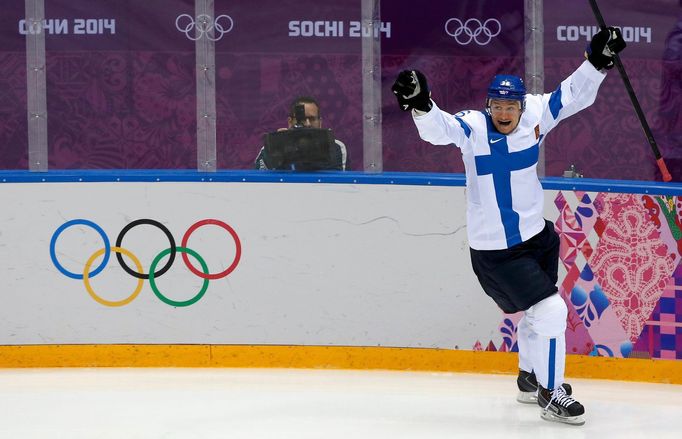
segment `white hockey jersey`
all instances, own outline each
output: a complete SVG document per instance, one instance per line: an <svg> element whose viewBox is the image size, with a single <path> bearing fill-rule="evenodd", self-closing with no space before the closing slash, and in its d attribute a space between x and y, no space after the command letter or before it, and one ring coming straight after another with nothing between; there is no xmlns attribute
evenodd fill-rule
<svg viewBox="0 0 682 439"><path fill-rule="evenodd" d="M543 207L544 195L537 174L539 147L547 133L561 121L592 104L605 74L596 69L586 60L573 74L563 81L555 91L542 95L526 95L526 107L515 130L507 135L499 133L494 127L488 114L481 111L465 111L452 115L439 109L436 105L427 113L420 115L413 112L413 117L421 138L435 145L448 145L453 143L461 149L466 175L467 203L467 225L469 245L475 250L489 250L506 249L532 238L544 228Z"/></svg>

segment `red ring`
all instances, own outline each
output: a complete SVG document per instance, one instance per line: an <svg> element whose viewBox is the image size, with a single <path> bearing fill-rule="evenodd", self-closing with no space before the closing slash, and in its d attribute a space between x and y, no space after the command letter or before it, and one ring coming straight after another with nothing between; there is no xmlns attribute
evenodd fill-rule
<svg viewBox="0 0 682 439"><path fill-rule="evenodd" d="M227 276L235 269L239 262L241 257L241 244L238 236L232 227L221 221L214 219L204 219L192 225L185 233L182 239L182 247L187 247L187 243L190 235L198 228L205 225L216 225L226 230L231 235L235 242L236 250L235 258L230 266L225 270L219 273L213 274L205 274L194 267L191 263L186 253L182 253L182 258L185 264L192 273L200 277L200 278L213 280L222 278Z"/></svg>

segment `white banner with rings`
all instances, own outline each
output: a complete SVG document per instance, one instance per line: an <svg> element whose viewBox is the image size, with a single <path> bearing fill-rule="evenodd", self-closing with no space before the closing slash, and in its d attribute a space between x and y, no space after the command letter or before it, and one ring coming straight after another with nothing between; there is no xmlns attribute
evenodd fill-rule
<svg viewBox="0 0 682 439"><path fill-rule="evenodd" d="M502 343L498 328L504 316L479 288L470 266L465 225L464 188L451 187L330 184L140 183L29 183L1 185L0 240L4 303L0 310L0 343L7 345L36 344L251 344L381 346L471 349L477 341Z"/></svg>

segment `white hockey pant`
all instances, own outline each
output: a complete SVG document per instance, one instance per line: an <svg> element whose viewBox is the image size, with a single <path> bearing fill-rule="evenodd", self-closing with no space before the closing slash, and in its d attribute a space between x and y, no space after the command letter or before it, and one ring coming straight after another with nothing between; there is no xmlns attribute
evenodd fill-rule
<svg viewBox="0 0 682 439"><path fill-rule="evenodd" d="M534 370L538 383L548 389L553 389L563 384L564 380L566 349L565 338L566 322L568 310L562 297L557 293L541 301L524 311L524 316L519 323L517 331L517 339L519 351L519 368L529 372Z"/></svg>

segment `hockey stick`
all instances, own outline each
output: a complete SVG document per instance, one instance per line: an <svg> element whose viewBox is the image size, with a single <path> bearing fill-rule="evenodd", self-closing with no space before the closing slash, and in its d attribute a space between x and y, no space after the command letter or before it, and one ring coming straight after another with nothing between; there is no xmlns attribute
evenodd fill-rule
<svg viewBox="0 0 682 439"><path fill-rule="evenodd" d="M669 172L645 117L631 84L627 74L618 54L614 54L614 62L619 72L639 120L656 159L657 164L662 175L664 181L668 182L672 180L672 176ZM601 29L606 29L606 25L603 17L598 7L596 0L589 0L592 9L596 19Z"/></svg>

